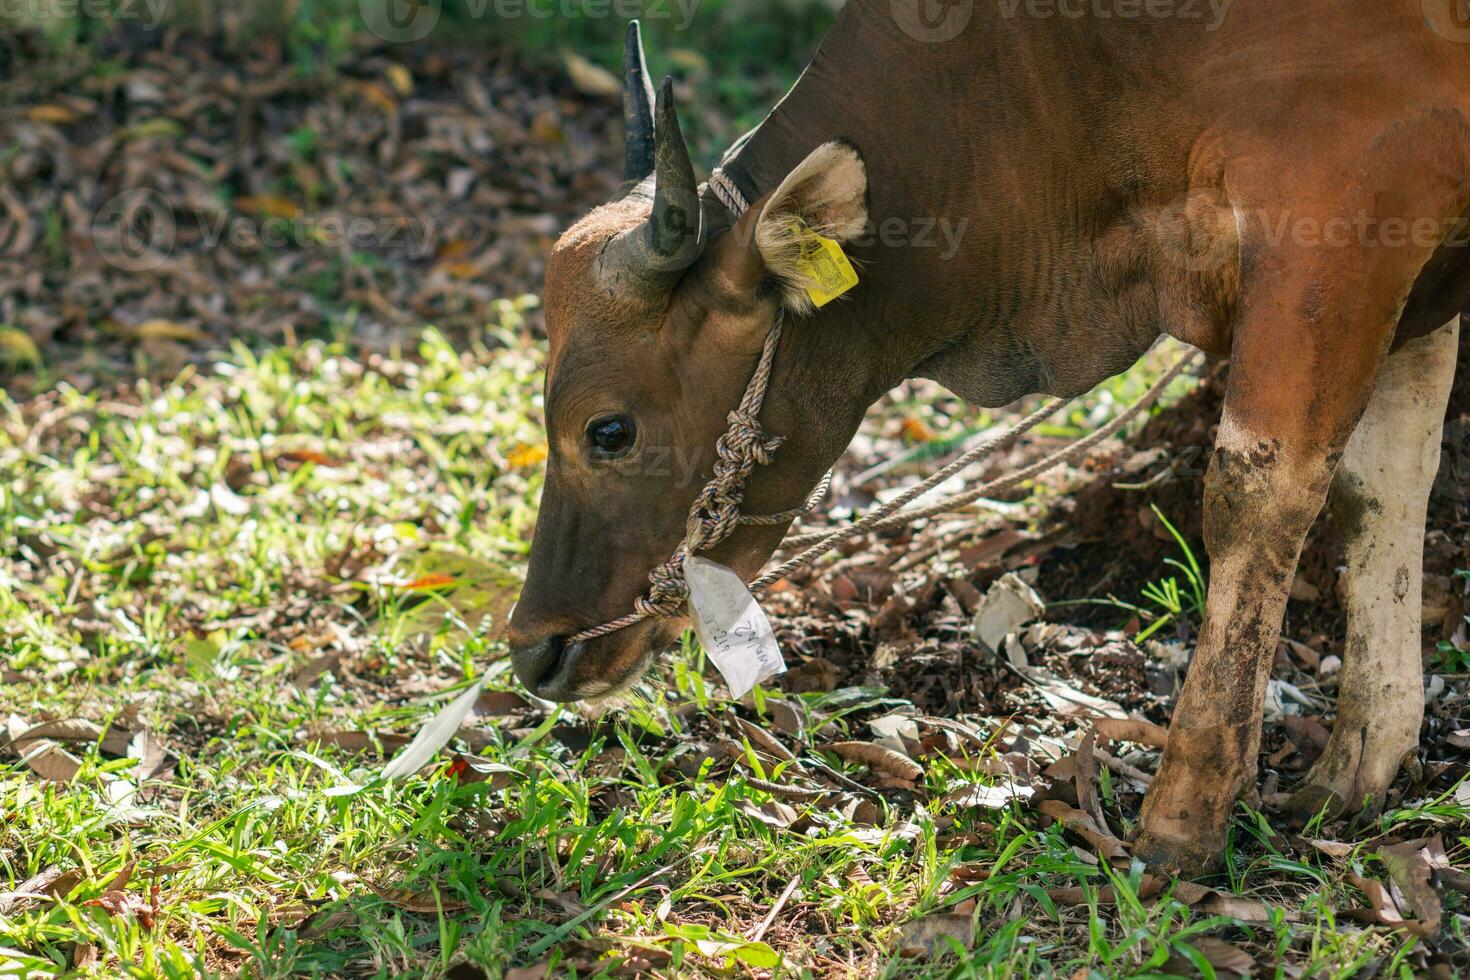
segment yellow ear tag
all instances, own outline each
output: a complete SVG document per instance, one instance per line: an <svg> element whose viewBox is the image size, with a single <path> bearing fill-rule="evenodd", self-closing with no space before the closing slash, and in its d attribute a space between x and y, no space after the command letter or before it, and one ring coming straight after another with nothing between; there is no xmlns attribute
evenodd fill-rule
<svg viewBox="0 0 1470 980"><path fill-rule="evenodd" d="M858 275L837 241L818 234L799 218L792 222L792 229L801 240L801 248L796 267L807 283L806 290L815 307L820 308L849 290L858 283Z"/></svg>

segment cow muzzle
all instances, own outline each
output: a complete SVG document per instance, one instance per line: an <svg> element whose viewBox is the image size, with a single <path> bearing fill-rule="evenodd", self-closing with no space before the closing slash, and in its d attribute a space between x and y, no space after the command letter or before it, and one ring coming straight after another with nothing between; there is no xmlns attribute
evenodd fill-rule
<svg viewBox="0 0 1470 980"><path fill-rule="evenodd" d="M510 655L516 675L530 693L544 700L558 702L571 701L577 699L575 678L578 665L586 653L587 645L585 641L569 642L565 635L554 635L529 645L513 647Z"/></svg>

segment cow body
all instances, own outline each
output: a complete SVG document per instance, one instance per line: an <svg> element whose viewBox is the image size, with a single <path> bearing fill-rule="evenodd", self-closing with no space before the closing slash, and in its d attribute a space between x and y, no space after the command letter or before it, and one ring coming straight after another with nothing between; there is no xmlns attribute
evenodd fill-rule
<svg viewBox="0 0 1470 980"><path fill-rule="evenodd" d="M533 689L555 698L596 694L627 681L682 624L653 624L566 648L555 638L623 612L642 589L641 574L674 549L695 490L641 470L616 473L586 450L583 431L600 411L637 415L642 439L688 452L706 479L715 443L783 294L769 280L789 278L768 238L788 212L835 222L863 280L850 296L789 325L761 421L788 442L748 490L753 512L791 508L843 451L869 405L906 377L931 378L979 405L1002 405L1033 391L1075 396L1130 365L1163 333L1232 360L1230 387L1206 490L1206 545L1213 560L1207 616L1159 776L1146 802L1138 853L1165 865L1199 869L1221 853L1230 806L1253 783L1261 704L1296 558L1380 377L1388 378L1369 415L1379 428L1413 424L1419 456L1434 435L1455 340L1441 329L1470 301L1470 47L1453 17L1454 0L1236 1L1212 29L1210 18L1029 16L1027 4L975 4L961 30L914 20L905 0L851 0L794 90L721 164L753 208L738 217L701 189L702 224L676 275L617 257L644 222L657 249L661 217L685 213L637 194L589 216L560 242L548 270L550 472L526 589L511 625L518 670ZM1384 440L1361 437L1350 455L1354 480L1333 495L1396 516L1365 523L1353 637L1380 652L1360 655L1333 740L1299 797L1302 806L1359 807L1381 799L1420 715L1417 621L1388 615L1369 593L1394 588L1400 606L1417 594L1425 480L1408 492L1388 481ZM713 555L750 576L774 550L783 528L744 528ZM1413 589L1373 581L1390 571L1410 576Z"/></svg>

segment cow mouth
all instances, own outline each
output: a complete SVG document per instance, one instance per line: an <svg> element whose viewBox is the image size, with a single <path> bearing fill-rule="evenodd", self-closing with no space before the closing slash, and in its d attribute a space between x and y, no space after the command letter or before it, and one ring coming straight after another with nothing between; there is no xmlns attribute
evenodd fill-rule
<svg viewBox="0 0 1470 980"><path fill-rule="evenodd" d="M558 635L544 641L532 675L522 677L523 682L531 693L543 700L561 702L576 700L573 677L577 663L586 651L585 641L568 642L566 638Z"/></svg>
<svg viewBox="0 0 1470 980"><path fill-rule="evenodd" d="M564 636L554 636L544 641L537 653L536 661L529 674L520 671L522 681L531 693L542 700L565 703L586 700L601 700L616 696L636 684L642 677L654 659L654 651L646 648L636 663L620 678L578 677L579 667L587 655L590 641L569 641Z"/></svg>

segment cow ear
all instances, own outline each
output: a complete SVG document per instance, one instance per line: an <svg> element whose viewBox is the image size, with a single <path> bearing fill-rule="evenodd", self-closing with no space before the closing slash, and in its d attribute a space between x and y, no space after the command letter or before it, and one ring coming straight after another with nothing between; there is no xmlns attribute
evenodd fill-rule
<svg viewBox="0 0 1470 980"><path fill-rule="evenodd" d="M845 142L829 142L813 150L767 198L760 212L755 229L755 243L766 272L779 283L784 304L796 312L810 313L813 307L806 290L808 283L799 261L803 243L801 225L842 244L861 235L868 220L866 169L857 150Z"/></svg>

